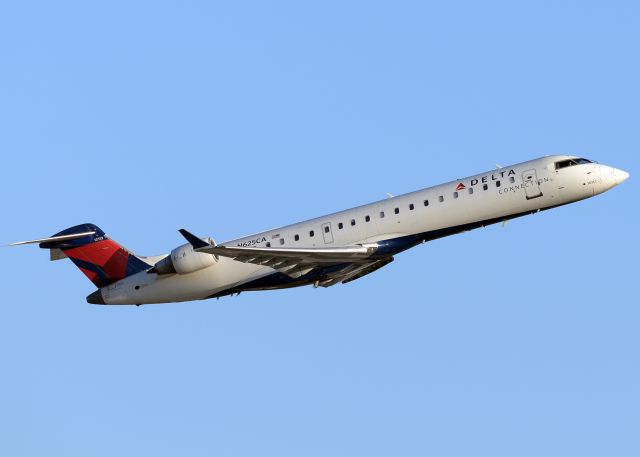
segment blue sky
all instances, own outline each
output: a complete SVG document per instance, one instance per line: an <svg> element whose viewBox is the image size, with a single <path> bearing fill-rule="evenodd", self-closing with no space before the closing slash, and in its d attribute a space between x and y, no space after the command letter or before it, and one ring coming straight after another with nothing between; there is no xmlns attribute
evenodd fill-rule
<svg viewBox="0 0 640 457"><path fill-rule="evenodd" d="M638 455L640 451L640 346L637 267L640 74L640 10L636 2L242 2L193 2L12 2L0 6L0 122L2 243L44 236L79 223L93 222L137 254L159 254L182 243L178 228L224 240L409 191L543 155L559 153L577 154L630 171L631 180L602 196L556 210L434 242L398 256L396 262L377 273L344 286L249 294L219 300L143 307L96 307L84 302L93 287L69 262L48 262L46 253L34 247L0 249L4 296L0 324L0 456L166 456L278 456L495 456Z"/></svg>

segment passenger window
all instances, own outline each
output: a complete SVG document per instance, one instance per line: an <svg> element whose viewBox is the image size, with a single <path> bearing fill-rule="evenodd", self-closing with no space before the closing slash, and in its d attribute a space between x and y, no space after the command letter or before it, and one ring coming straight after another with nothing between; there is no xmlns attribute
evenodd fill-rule
<svg viewBox="0 0 640 457"><path fill-rule="evenodd" d="M424 200L423 205L424 203L425 208L427 206L429 206L429 202L428 200Z"/></svg>
<svg viewBox="0 0 640 457"><path fill-rule="evenodd" d="M312 229L309 233L310 238L311 237L314 237L314 232Z"/></svg>
<svg viewBox="0 0 640 457"><path fill-rule="evenodd" d="M510 179L510 183L514 183L515 182L515 178L513 176L508 179Z"/></svg>
<svg viewBox="0 0 640 457"><path fill-rule="evenodd" d="M471 196L474 192L474 189L470 187L469 189L468 187L468 192Z"/></svg>
<svg viewBox="0 0 640 457"><path fill-rule="evenodd" d="M365 220L366 222L370 222L370 217L368 214L366 217L365 215Z"/></svg>
<svg viewBox="0 0 640 457"><path fill-rule="evenodd" d="M483 184L483 190L486 190L484 191L488 190L488 186L487 184Z"/></svg>
<svg viewBox="0 0 640 457"><path fill-rule="evenodd" d="M411 210L414 210L414 205L412 202L409 206L410 211Z"/></svg>
<svg viewBox="0 0 640 457"><path fill-rule="evenodd" d="M294 237L295 242L296 241L299 241L299 236L297 233Z"/></svg>
<svg viewBox="0 0 640 457"><path fill-rule="evenodd" d="M353 219L351 221L351 226L355 226L356 225L356 221L357 220Z"/></svg>
<svg viewBox="0 0 640 457"><path fill-rule="evenodd" d="M280 245L284 245L285 241L284 238L280 238Z"/></svg>
<svg viewBox="0 0 640 457"><path fill-rule="evenodd" d="M380 219L381 218L384 218L385 216L384 210L383 212L382 210L379 214Z"/></svg>
<svg viewBox="0 0 640 457"><path fill-rule="evenodd" d="M496 185L496 187L500 187L501 185L500 181L498 179L495 183Z"/></svg>
<svg viewBox="0 0 640 457"><path fill-rule="evenodd" d="M329 233L330 229L328 225L324 227L324 231L325 233Z"/></svg>
<svg viewBox="0 0 640 457"><path fill-rule="evenodd" d="M444 197L443 196L439 196L438 198L439 202L443 203L442 202L444 201Z"/></svg>
<svg viewBox="0 0 640 457"><path fill-rule="evenodd" d="M341 221L338 225L338 229L343 229L343 224Z"/></svg>
<svg viewBox="0 0 640 457"><path fill-rule="evenodd" d="M459 195L457 191L453 193L454 200L455 199L457 199Z"/></svg>
<svg viewBox="0 0 640 457"><path fill-rule="evenodd" d="M395 214L399 214L399 208L395 208L394 211Z"/></svg>
<svg viewBox="0 0 640 457"><path fill-rule="evenodd" d="M269 242L267 242L266 245L267 248L271 247L271 243Z"/></svg>

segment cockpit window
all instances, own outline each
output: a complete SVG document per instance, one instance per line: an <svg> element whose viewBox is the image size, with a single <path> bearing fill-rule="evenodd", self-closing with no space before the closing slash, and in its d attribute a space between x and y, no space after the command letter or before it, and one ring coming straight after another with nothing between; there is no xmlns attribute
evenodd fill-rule
<svg viewBox="0 0 640 457"><path fill-rule="evenodd" d="M582 164L586 164L593 163L589 160L584 158L578 158L574 159L569 159L556 162L555 165L556 170L557 170L568 167Z"/></svg>
<svg viewBox="0 0 640 457"><path fill-rule="evenodd" d="M567 160L559 161L555 163L555 166L556 170L557 170L575 165L577 165L577 164L573 159L569 159Z"/></svg>

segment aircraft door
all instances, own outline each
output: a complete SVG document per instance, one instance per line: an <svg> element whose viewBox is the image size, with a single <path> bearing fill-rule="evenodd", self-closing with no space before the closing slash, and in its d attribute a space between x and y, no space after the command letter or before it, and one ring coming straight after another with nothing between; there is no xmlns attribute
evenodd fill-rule
<svg viewBox="0 0 640 457"><path fill-rule="evenodd" d="M540 188L537 176L536 169L530 169L523 172L522 175L523 184L525 188L526 198L528 200L544 196Z"/></svg>
<svg viewBox="0 0 640 457"><path fill-rule="evenodd" d="M331 225L330 221L321 225L321 228L325 244L329 244L334 242Z"/></svg>

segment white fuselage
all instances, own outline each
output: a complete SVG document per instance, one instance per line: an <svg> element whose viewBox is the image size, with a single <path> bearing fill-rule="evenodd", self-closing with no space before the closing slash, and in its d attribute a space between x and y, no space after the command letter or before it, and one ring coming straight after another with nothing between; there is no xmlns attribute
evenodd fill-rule
<svg viewBox="0 0 640 457"><path fill-rule="evenodd" d="M343 246L367 243L378 243L392 255L422 242L591 197L606 191L626 179L626 173L611 167L594 163L586 163L556 169L558 161L577 158L570 156L550 156L506 167L313 219L221 243L225 246L272 247L295 248ZM275 277L272 286L266 279L258 288L259 279L273 276L277 272L268 266L245 263L221 256L215 264L193 273L164 275L137 273L102 289L103 298L106 304L139 304L186 301L224 295L226 291L237 291L281 288Z"/></svg>

